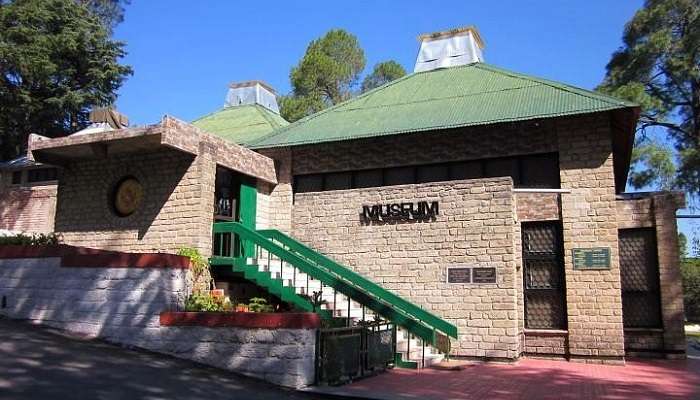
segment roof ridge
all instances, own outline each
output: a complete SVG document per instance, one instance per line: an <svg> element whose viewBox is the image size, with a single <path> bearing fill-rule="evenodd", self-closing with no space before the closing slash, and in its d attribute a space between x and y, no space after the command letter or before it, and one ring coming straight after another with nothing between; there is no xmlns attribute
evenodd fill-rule
<svg viewBox="0 0 700 400"><path fill-rule="evenodd" d="M538 77L532 75L520 73L512 71L486 63L474 63L476 67L484 69L507 76L520 79L532 81L574 94L584 96L592 99L596 99L616 105L639 106L636 103L621 99L616 98L602 93L556 81Z"/></svg>
<svg viewBox="0 0 700 400"><path fill-rule="evenodd" d="M190 123L193 123L201 120L220 112L225 111L232 108L239 107L244 107L253 106L256 104L244 104L246 105L241 105L233 107L229 106L224 106L214 111L210 112L191 121Z"/></svg>
<svg viewBox="0 0 700 400"><path fill-rule="evenodd" d="M273 129L273 132L277 127L281 127L282 125L273 120L268 114L268 110L267 108L263 106L258 104L254 104L255 107L257 111Z"/></svg>

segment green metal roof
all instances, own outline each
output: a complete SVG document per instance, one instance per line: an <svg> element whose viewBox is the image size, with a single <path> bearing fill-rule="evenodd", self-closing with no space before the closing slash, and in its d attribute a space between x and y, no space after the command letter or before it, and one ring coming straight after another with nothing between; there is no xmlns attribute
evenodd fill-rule
<svg viewBox="0 0 700 400"><path fill-rule="evenodd" d="M279 115L258 104L251 104L231 107L227 107L197 119L191 123L199 128L233 142L244 145L247 145L255 140L268 135L275 129L288 125L288 122Z"/></svg>
<svg viewBox="0 0 700 400"><path fill-rule="evenodd" d="M564 84L512 72L482 63L473 64L410 74L352 99L295 122L248 144L253 148L288 146L354 139L411 132L581 114L625 108L636 107L633 103Z"/></svg>

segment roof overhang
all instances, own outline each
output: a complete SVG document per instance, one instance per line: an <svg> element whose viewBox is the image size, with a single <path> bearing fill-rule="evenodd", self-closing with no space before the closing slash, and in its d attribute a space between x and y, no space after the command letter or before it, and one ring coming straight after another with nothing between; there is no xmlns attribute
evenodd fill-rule
<svg viewBox="0 0 700 400"><path fill-rule="evenodd" d="M640 107L637 106L614 110L611 113L612 145L616 193L622 193L625 191L627 179L631 163L631 160L637 123L640 113Z"/></svg>
<svg viewBox="0 0 700 400"><path fill-rule="evenodd" d="M217 164L233 170L274 184L277 183L274 160L234 143L228 142L173 117L165 116L160 123L144 127L124 129L48 139L40 137L30 141L30 151L34 159L40 162L61 166L80 161L102 159L119 155L158 152L168 150L175 150L195 157L203 151L208 152Z"/></svg>

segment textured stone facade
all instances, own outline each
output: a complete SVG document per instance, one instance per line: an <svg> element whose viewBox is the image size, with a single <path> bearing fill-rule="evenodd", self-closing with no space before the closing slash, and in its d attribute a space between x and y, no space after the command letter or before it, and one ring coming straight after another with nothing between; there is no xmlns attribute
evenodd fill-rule
<svg viewBox="0 0 700 400"><path fill-rule="evenodd" d="M675 212L686 205L683 195L678 193L654 193L628 198L621 198L616 203L618 229L654 228L656 236L661 305L662 329L625 329L625 346L628 351L656 352L663 353L668 357L683 356L685 352L684 316L681 278Z"/></svg>
<svg viewBox="0 0 700 400"><path fill-rule="evenodd" d="M0 185L0 229L4 230L43 233L53 232L54 226L57 188L56 184L44 185L11 185L11 173L1 173L2 181Z"/></svg>
<svg viewBox="0 0 700 400"><path fill-rule="evenodd" d="M520 353L516 280L517 270L514 254L514 203L511 178L473 180L298 194L295 199L292 221L292 235L345 264L383 286L455 324L459 330L459 339L453 343L453 353L462 356L505 358L517 358ZM439 214L430 222L413 222L363 223L360 218L363 205L420 201L439 201ZM455 284L446 282L446 269L450 266L495 267L498 281L494 284Z"/></svg>
<svg viewBox="0 0 700 400"><path fill-rule="evenodd" d="M316 329L260 329L229 327L215 328L194 326L188 327L160 326L160 313L181 310L188 292L188 269L171 268L61 268L61 257L50 258L0 259L0 296L6 306L0 310L0 315L11 318L23 319L124 345L137 347L178 357L229 370L283 386L298 387L313 384L316 337Z"/></svg>
<svg viewBox="0 0 700 400"><path fill-rule="evenodd" d="M615 195L615 182L612 152L612 132L609 119L595 115L575 120L563 120L557 125L561 184L562 189L569 189L570 193L562 194L561 205L564 244L566 299L568 317L569 351L571 359L583 358L614 362L622 361L624 356L624 346L622 322L622 311ZM574 270L572 252L574 248L589 248L605 247L610 249L611 261L609 270Z"/></svg>
<svg viewBox="0 0 700 400"><path fill-rule="evenodd" d="M153 153L117 156L102 160L90 160L71 163L65 167L59 188L55 228L67 244L113 250L144 252L165 252L174 253L182 246L194 246L207 255L211 250L211 226L213 218L215 164L204 155L197 158L172 150ZM143 206L130 216L120 217L111 208L111 197L115 186L124 176L133 176L142 184L144 191Z"/></svg>
<svg viewBox="0 0 700 400"><path fill-rule="evenodd" d="M561 220L561 202L559 193L525 192L519 192L515 194L517 207L517 217L520 222L557 220Z"/></svg>

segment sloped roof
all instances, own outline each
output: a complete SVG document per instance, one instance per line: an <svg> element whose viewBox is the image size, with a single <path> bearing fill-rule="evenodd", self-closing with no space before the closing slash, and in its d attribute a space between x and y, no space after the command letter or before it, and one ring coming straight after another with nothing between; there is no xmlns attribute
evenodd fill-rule
<svg viewBox="0 0 700 400"><path fill-rule="evenodd" d="M355 139L412 132L582 114L625 108L636 108L635 104L598 93L551 81L509 71L483 63L474 63L466 65L410 74L359 96L293 123L259 139L246 143L253 148L262 148L288 146Z"/></svg>
<svg viewBox="0 0 700 400"><path fill-rule="evenodd" d="M268 135L275 129L288 125L288 122L279 115L257 104L251 104L232 107L227 107L215 112L199 118L192 122L193 125L212 134L241 145L246 145L255 140Z"/></svg>

